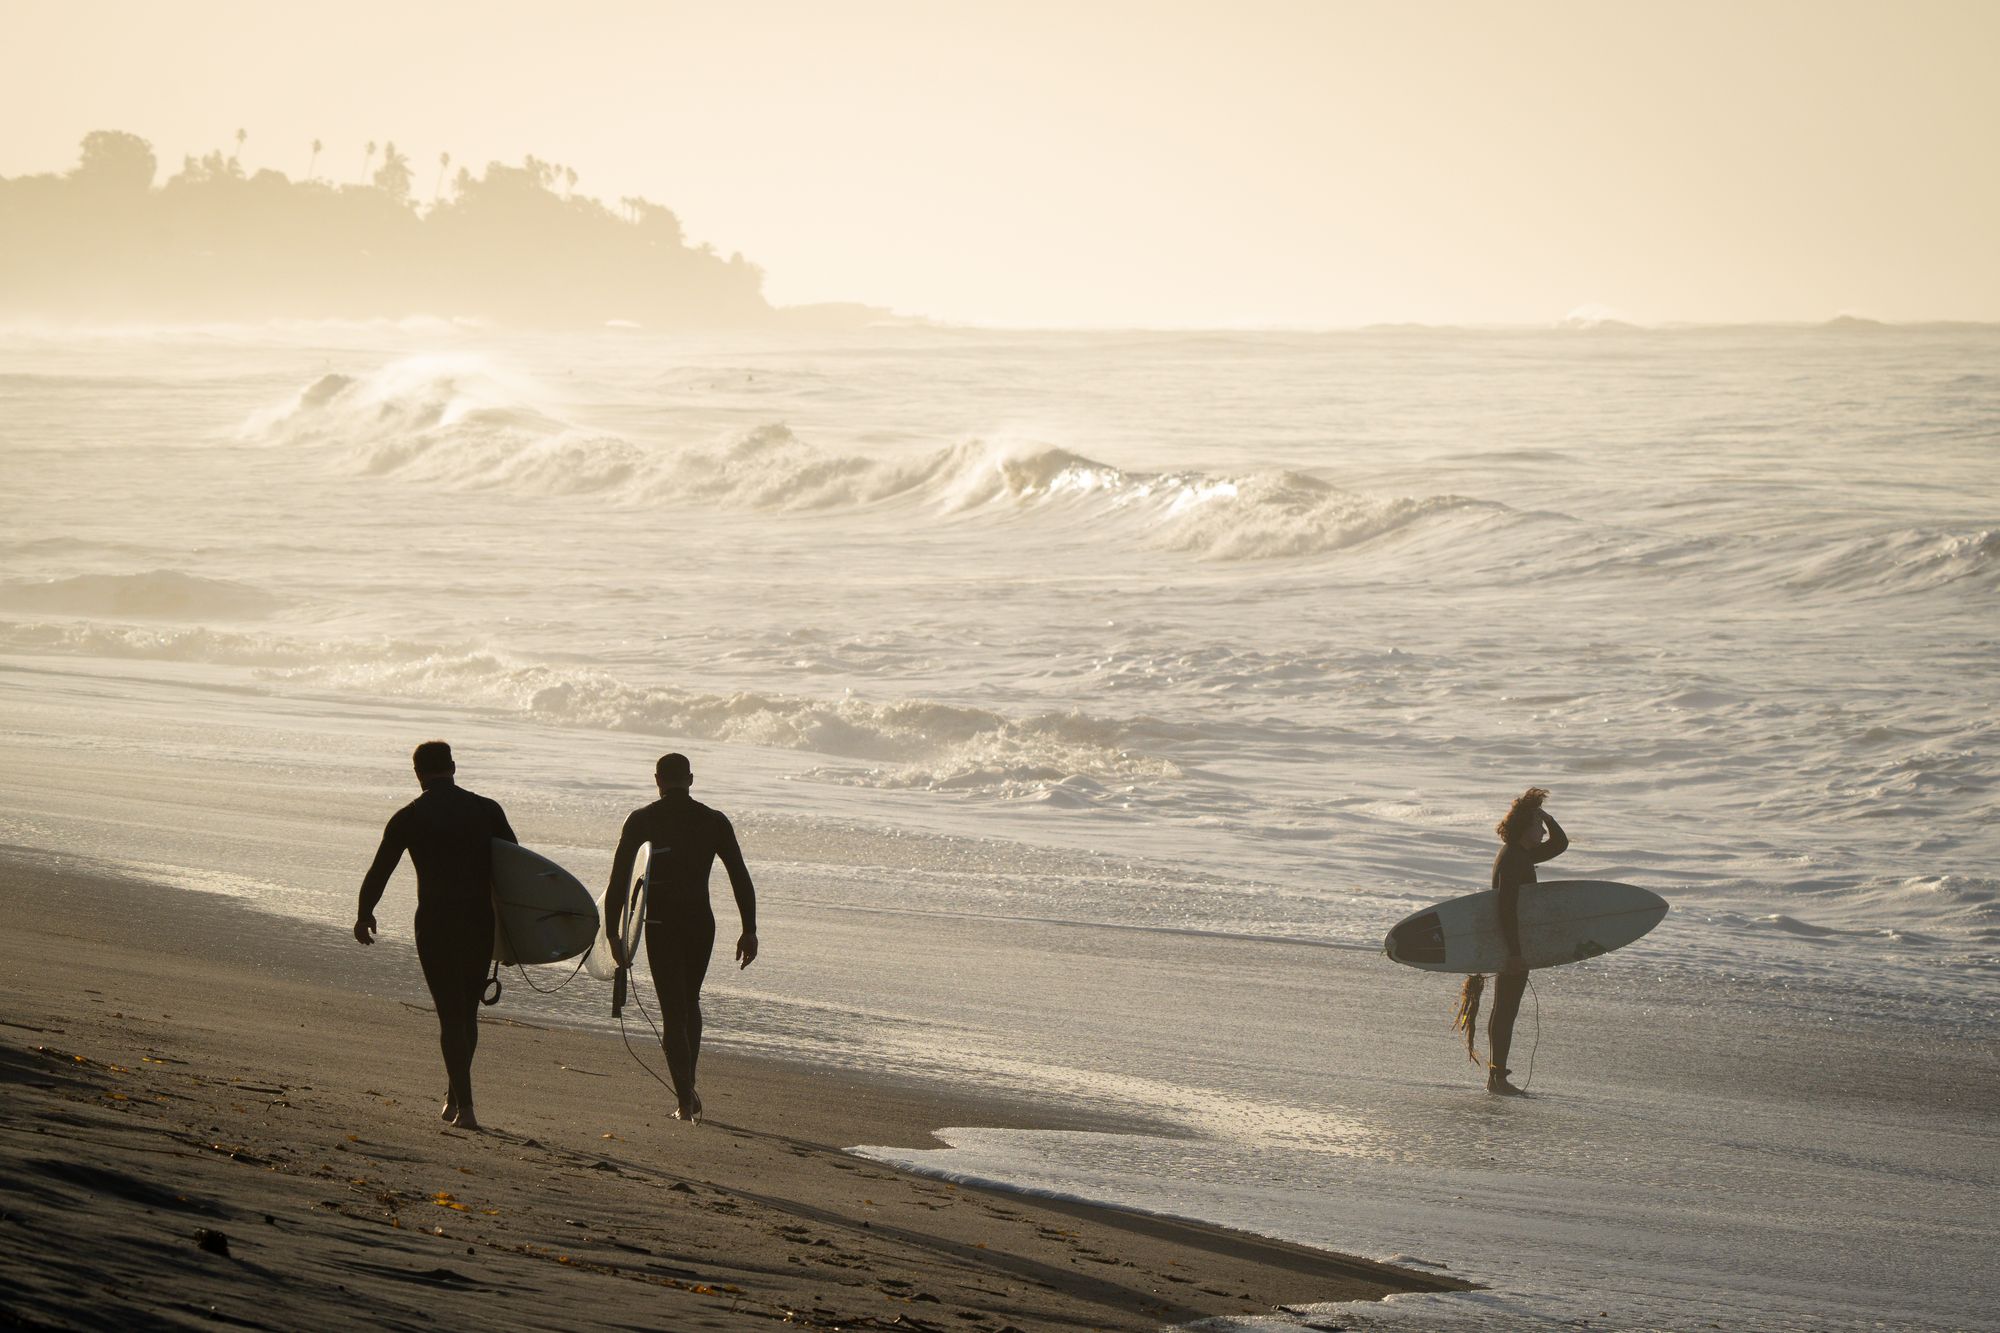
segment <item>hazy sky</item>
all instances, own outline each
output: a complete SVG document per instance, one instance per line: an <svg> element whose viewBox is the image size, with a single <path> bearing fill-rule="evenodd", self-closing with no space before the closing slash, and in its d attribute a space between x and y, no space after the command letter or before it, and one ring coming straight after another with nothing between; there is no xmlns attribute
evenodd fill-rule
<svg viewBox="0 0 2000 1333"><path fill-rule="evenodd" d="M419 194L429 197L440 149L464 164L536 154L576 168L586 194L644 194L679 211L693 236L761 262L776 302L856 299L945 318L1010 324L1343 325L1374 321L1545 322L1587 305L1642 320L1822 319L1844 310L1889 319L2000 317L2000 0L1600 3L1040 3L493 3L1 3L0 175L68 168L84 131L123 128L151 139L165 167L249 133L244 164L303 174L314 136L327 141L321 174L359 179L367 139L392 139L418 163Z"/></svg>

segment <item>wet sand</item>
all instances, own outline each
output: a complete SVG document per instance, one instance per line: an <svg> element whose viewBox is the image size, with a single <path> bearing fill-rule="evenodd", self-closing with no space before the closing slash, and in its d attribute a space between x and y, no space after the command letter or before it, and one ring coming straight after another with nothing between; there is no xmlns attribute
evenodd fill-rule
<svg viewBox="0 0 2000 1333"><path fill-rule="evenodd" d="M539 1026L486 1010L476 1071L484 1133L462 1133L436 1119L444 1080L413 954L391 937L369 951L228 899L121 880L38 854L0 854L9 928L0 942L0 1309L29 1326L429 1327L438 1322L543 1327L753 1328L788 1322L810 1327L991 1330L1144 1329L1289 1305L1461 1287L1452 1280L1211 1227L967 1188L892 1170L842 1152L850 1144L930 1146L942 1126L1107 1128L1022 1105L715 1050L703 1057L704 1126L670 1121L668 1099L612 1036Z"/></svg>

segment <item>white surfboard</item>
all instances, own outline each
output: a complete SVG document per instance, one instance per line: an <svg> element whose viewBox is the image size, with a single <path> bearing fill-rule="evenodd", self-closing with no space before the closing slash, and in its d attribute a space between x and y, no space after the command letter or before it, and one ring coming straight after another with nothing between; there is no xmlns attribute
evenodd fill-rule
<svg viewBox="0 0 2000 1333"><path fill-rule="evenodd" d="M595 940L585 958L585 969L597 980L617 981L621 970L610 943L614 934L622 941L624 957L629 961L633 959L643 934L645 915L646 885L651 856L651 843L640 844L635 855L623 909L617 921L611 920L601 896L596 903L599 919Z"/></svg>
<svg viewBox="0 0 2000 1333"><path fill-rule="evenodd" d="M497 837L492 842L492 880L495 915L494 959L503 965L552 963L575 957L587 950L598 931L597 907L582 884L564 868L534 852Z"/></svg>
<svg viewBox="0 0 2000 1333"><path fill-rule="evenodd" d="M1620 948L1642 937L1664 918L1669 904L1647 889L1612 881L1560 880L1522 886L1517 903L1517 924L1523 962L1531 969L1577 962ZM1497 972L1506 962L1507 949L1500 929L1496 891L1490 890L1448 900L1413 914L1392 928L1385 939L1385 952L1394 961L1425 970L1456 973Z"/></svg>

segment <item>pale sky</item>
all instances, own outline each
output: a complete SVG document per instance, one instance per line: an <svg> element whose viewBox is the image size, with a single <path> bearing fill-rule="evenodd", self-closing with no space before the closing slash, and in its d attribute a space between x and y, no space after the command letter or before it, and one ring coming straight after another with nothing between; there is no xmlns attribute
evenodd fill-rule
<svg viewBox="0 0 2000 1333"><path fill-rule="evenodd" d="M313 137L327 141L320 174L358 180L368 139L393 140L416 161L420 195L428 199L441 149L460 165L534 154L576 168L581 191L607 199L640 193L679 211L691 236L761 263L773 301L858 300L950 320L1016 325L1341 326L1380 321L1547 323L1583 306L1642 321L1820 320L1845 311L1889 320L2000 318L2000 0L1473 3L1114 3L995 0L991 3L443 3L0 3L0 176L69 168L85 131L118 128L149 138L167 170L248 130L244 164L303 175Z"/></svg>

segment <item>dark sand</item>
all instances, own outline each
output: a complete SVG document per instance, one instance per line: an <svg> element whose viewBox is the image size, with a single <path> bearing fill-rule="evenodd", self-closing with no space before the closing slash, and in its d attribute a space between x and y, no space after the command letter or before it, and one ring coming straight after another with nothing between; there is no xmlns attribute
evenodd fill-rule
<svg viewBox="0 0 2000 1333"><path fill-rule="evenodd" d="M667 1119L668 1100L612 1036L510 1022L506 1003L486 1013L476 1071L484 1133L460 1133L436 1119L443 1083L432 1014L400 996L423 994L413 954L391 941L365 951L322 928L259 913L227 899L118 880L33 853L0 856L0 1107L0 1322L32 1326L750 1328L786 1322L812 1327L987 1330L1148 1329L1220 1315L1463 1285L1450 1280L1205 1226L948 1185L845 1155L848 1144L931 1145L940 1126L1079 1126L1026 1107L716 1050L703 1057L709 1123L693 1128Z"/></svg>

